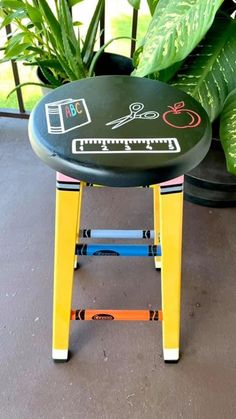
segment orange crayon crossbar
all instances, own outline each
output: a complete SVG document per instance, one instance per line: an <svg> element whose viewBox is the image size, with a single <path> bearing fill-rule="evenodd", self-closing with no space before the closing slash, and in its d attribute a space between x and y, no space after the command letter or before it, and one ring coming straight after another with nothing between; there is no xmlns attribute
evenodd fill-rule
<svg viewBox="0 0 236 419"><path fill-rule="evenodd" d="M93 309L78 309L71 311L71 320L83 320L88 321L95 320L104 320L127 321L155 321L162 320L162 311L160 310L105 310L99 309L101 310Z"/></svg>

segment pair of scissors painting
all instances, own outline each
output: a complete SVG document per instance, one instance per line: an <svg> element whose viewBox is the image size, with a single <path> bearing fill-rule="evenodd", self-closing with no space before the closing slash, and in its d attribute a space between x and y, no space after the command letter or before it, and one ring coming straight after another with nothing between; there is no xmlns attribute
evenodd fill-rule
<svg viewBox="0 0 236 419"><path fill-rule="evenodd" d="M139 112L144 109L144 104L139 102L135 102L129 105L130 114L124 116L115 120L111 121L106 124L108 126L113 125L112 129L116 129L122 126L127 123L132 121L135 119L142 119L151 120L155 119L159 117L159 113L155 111L148 111L141 113Z"/></svg>

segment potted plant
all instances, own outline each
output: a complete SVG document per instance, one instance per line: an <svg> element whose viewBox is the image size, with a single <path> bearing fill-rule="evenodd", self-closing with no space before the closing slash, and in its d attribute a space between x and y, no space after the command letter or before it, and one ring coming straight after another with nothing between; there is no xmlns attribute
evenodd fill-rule
<svg viewBox="0 0 236 419"><path fill-rule="evenodd" d="M220 153L221 157L221 173L219 174L219 162L216 162L216 154L213 156L209 155L201 165L186 176L186 190L189 198L198 203L216 206L226 206L236 204L236 173L236 41L235 0L214 0L210 1L202 0L186 0L182 3L177 0L148 0L152 17L151 21L141 45L135 51L133 59L135 69L133 73L134 76L154 78L171 84L191 95L200 102L207 112L214 128L220 125L219 132L220 138L224 151L229 175L226 171L222 150L212 142L213 146L209 153ZM136 0L129 0L137 8L140 2ZM206 178L210 172L210 179ZM202 193L202 197L197 195Z"/></svg>
<svg viewBox="0 0 236 419"><path fill-rule="evenodd" d="M80 36L80 27L81 23L73 20L73 15L72 10L74 5L85 0L54 0L52 9L46 0L18 0L14 1L4 0L0 2L1 15L3 19L0 29L10 24L13 26L13 31L8 38L6 43L3 48L3 57L0 63L11 60L22 61L26 65L37 66L39 75L42 81L41 83L26 83L19 85L31 84L42 85L51 88L57 87L64 83L71 81L93 76L97 67L97 74L101 74L103 70L101 59L104 50L114 39L110 40L96 52L94 50L95 44L98 34L99 24L103 11L105 0L97 0L95 9L93 14L84 41ZM104 70L106 72L116 73L123 72L129 74L133 68L130 59L113 54L109 54L104 57L105 62L105 66L112 64L113 68Z"/></svg>

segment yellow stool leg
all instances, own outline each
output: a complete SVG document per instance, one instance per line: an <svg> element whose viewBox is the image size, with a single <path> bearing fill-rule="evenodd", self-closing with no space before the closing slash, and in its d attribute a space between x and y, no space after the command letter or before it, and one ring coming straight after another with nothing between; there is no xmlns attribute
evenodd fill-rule
<svg viewBox="0 0 236 419"><path fill-rule="evenodd" d="M66 190L66 184L64 184L62 190L57 189L56 196L56 209L55 232L55 249L54 272L53 311L53 342L52 357L56 360L68 360L69 335L73 284L75 250L78 227L78 221L80 218L81 193L81 184L80 191L71 189Z"/></svg>
<svg viewBox="0 0 236 419"><path fill-rule="evenodd" d="M76 244L79 244L80 225L81 211L82 204L83 188L85 185L85 183L81 182L80 183L79 203L78 217L77 224L77 231ZM78 257L79 256L75 255L74 260L74 269L78 269L79 266Z"/></svg>
<svg viewBox="0 0 236 419"><path fill-rule="evenodd" d="M162 325L163 339L163 352L164 360L168 362L178 361L179 357L180 322L180 307L181 285L181 265L182 243L182 229L183 207L183 185L168 187L160 187L160 233L162 253L162 267L161 271L162 293L162 301L163 321Z"/></svg>
<svg viewBox="0 0 236 419"><path fill-rule="evenodd" d="M158 185L153 185L153 202L154 206L153 210L154 220L154 244L156 245L160 245L160 215L159 200L160 186ZM161 257L159 256L155 256L157 257L154 257L155 268L158 269L162 268L161 267Z"/></svg>

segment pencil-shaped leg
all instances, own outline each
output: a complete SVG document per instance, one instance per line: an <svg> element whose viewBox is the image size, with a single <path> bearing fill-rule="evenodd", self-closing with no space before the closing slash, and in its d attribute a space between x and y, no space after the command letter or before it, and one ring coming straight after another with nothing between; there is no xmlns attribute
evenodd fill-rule
<svg viewBox="0 0 236 419"><path fill-rule="evenodd" d="M165 362L178 361L179 357L180 323L180 309L181 287L181 267L182 245L182 229L183 207L183 176L171 182L166 182L160 186L160 231L162 259L161 279L162 287L162 301L163 321L162 325L163 339L163 354Z"/></svg>
<svg viewBox="0 0 236 419"><path fill-rule="evenodd" d="M54 281L53 302L53 342L52 357L56 360L68 360L69 333L70 325L71 305L73 285L75 251L78 227L80 196L80 192L77 185L73 185L65 182L57 182L56 201L55 239Z"/></svg>
<svg viewBox="0 0 236 419"><path fill-rule="evenodd" d="M154 224L154 244L156 245L160 245L160 215L159 200L160 186L158 185L153 185L153 200L154 208L153 206ZM160 269L161 267L161 258L160 256L156 256L154 259L155 267L156 269Z"/></svg>
<svg viewBox="0 0 236 419"><path fill-rule="evenodd" d="M69 177L58 172L57 173L57 187L60 188L64 188L76 190L80 191L79 197L79 201L78 222L77 241L77 245L79 243L80 225L80 218L82 202L82 196L83 188L85 184L79 180ZM78 257L79 256L75 255L74 265L74 269L78 269Z"/></svg>
<svg viewBox="0 0 236 419"><path fill-rule="evenodd" d="M81 215L82 205L83 189L85 185L83 182L80 182L80 186L79 201L78 215L77 226L77 231L76 244L79 244L80 229L80 225ZM74 260L74 269L78 269L79 266L78 255L75 255Z"/></svg>

